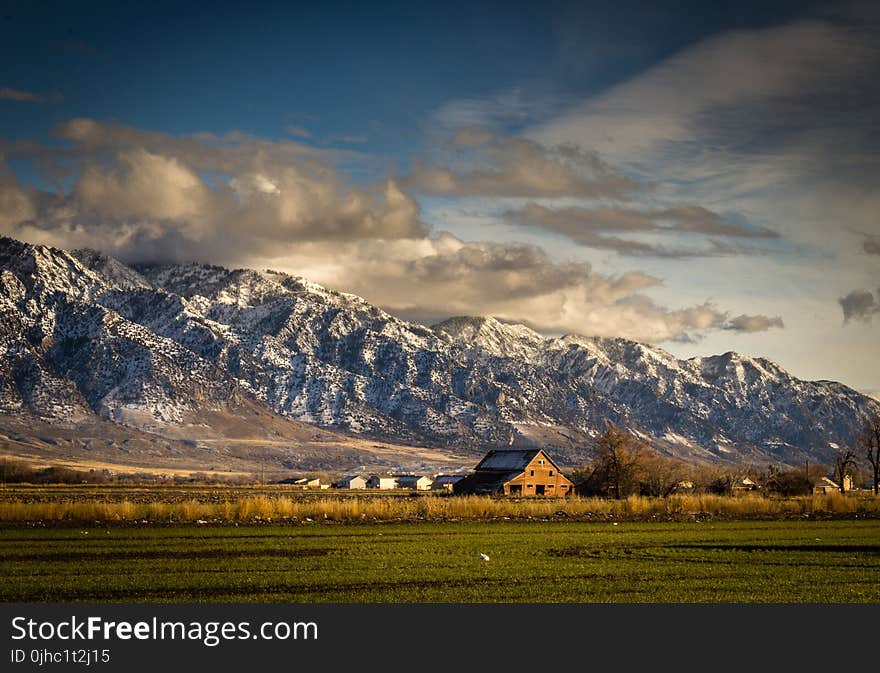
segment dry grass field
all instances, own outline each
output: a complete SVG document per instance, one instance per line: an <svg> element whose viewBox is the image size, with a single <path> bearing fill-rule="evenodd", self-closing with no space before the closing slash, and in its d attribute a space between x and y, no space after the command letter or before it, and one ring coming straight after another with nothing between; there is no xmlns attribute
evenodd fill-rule
<svg viewBox="0 0 880 673"><path fill-rule="evenodd" d="M828 517L880 518L880 499L871 495L835 494L780 498L758 496L674 495L660 499L635 496L620 500L581 497L553 498L519 498L437 495L412 492L338 491L302 491L283 486L178 486L150 487L78 486L8 486L0 491L0 525L30 523L53 524L95 522L106 524L161 523L230 523L291 522L311 520L353 523L383 521L475 521L512 519L641 520L670 520L694 518L758 519Z"/></svg>

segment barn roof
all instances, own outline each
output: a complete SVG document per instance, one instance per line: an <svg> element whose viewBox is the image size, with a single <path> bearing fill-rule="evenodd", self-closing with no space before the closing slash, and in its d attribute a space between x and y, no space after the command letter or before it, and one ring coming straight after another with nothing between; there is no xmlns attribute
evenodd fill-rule
<svg viewBox="0 0 880 673"><path fill-rule="evenodd" d="M507 472L524 470L531 461L540 453L542 453L542 449L511 449L507 450L491 450L476 467L475 471ZM544 454L545 458L555 466L552 460Z"/></svg>
<svg viewBox="0 0 880 673"><path fill-rule="evenodd" d="M519 476L521 470L498 473L476 472L456 482L454 488L458 492L478 494L490 494L502 491L505 483Z"/></svg>

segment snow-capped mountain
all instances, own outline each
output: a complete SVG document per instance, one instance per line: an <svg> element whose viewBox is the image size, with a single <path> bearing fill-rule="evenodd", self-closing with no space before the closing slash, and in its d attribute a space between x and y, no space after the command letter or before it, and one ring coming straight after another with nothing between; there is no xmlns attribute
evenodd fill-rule
<svg viewBox="0 0 880 673"><path fill-rule="evenodd" d="M661 349L631 341L577 336L547 338L523 326L502 323L492 318L454 317L430 328L396 318L356 296L331 291L301 278L271 271L233 270L202 264L128 266L93 251L65 251L3 238L0 244L0 412L68 423L95 416L123 424L162 430L206 409L221 409L245 398L291 418L356 434L433 445L476 448L513 444L550 444L572 458L584 454L606 419L627 424L666 451L696 459L798 462L804 458L826 459L835 445L850 445L868 415L880 413L880 403L836 382L798 380L768 360L733 354L679 360Z"/></svg>

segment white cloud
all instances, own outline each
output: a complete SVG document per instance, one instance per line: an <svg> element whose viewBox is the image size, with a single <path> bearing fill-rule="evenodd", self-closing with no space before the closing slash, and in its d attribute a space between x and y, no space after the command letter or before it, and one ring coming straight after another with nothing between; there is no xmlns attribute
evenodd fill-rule
<svg viewBox="0 0 880 673"><path fill-rule="evenodd" d="M571 332L626 337L656 342L672 339L695 339L708 330L729 327L727 313L709 302L683 308L664 307L644 294L662 281L639 271L602 275L583 263L554 261L539 247L511 243L465 242L445 232L431 232L420 219L419 204L391 178L367 188L348 185L332 168L327 155L287 142L273 143L240 135L179 137L87 120L76 120L58 129L73 145L62 149L16 146L20 159L27 151L49 166L76 161L80 172L66 175L71 184L65 192L25 194L8 178L0 187L5 208L1 231L27 240L69 247L91 246L128 261L187 260L284 269L342 290L356 293L398 314L427 321L457 314L490 315L526 323L546 332ZM621 181L593 156L565 146L551 152L530 141L520 139L493 143L490 156L500 168L483 176L480 189L503 192L511 185L519 190L588 192Z"/></svg>
<svg viewBox="0 0 880 673"><path fill-rule="evenodd" d="M715 123L747 126L799 124L799 120L740 116L730 119L724 116L724 111L771 100L796 100L805 93L830 96L840 92L841 83L865 74L866 64L876 57L876 49L861 35L844 26L818 21L805 21L779 27L724 33L705 40L656 65L644 73L586 101L572 110L533 130L529 135L545 143L575 142L594 149L613 162L642 162L648 153L659 152L666 143L691 143L700 130Z"/></svg>
<svg viewBox="0 0 880 673"><path fill-rule="evenodd" d="M296 251L272 261L272 265L360 295L398 315L427 323L462 314L490 315L516 322L521 322L546 333L572 333L606 336L621 336L648 342L697 338L708 329L742 329L739 323L729 323L727 313L707 303L682 309L668 309L649 299L642 291L658 286L661 280L636 271L612 276L597 273L586 264L552 262L542 250L533 246L485 243L466 243L446 233L429 238L388 242L358 241L331 248L321 242L298 247ZM741 319L768 320L762 316L740 316Z"/></svg>

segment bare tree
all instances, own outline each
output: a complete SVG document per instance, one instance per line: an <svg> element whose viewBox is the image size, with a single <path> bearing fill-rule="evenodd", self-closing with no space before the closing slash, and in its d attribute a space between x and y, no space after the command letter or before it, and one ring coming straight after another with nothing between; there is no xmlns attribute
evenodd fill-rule
<svg viewBox="0 0 880 673"><path fill-rule="evenodd" d="M867 421L865 427L857 440L857 446L872 467L873 473L873 489L874 495L880 494L880 460L880 416L875 416Z"/></svg>
<svg viewBox="0 0 880 673"><path fill-rule="evenodd" d="M639 487L641 495L660 497L666 497L678 490L683 483L693 483L690 477L690 468L684 461L654 453L648 453L642 457L639 472Z"/></svg>
<svg viewBox="0 0 880 673"><path fill-rule="evenodd" d="M834 458L834 475L837 480L841 494L845 492L845 481L848 476L851 478L851 473L856 465L856 450L851 447L837 449Z"/></svg>
<svg viewBox="0 0 880 673"><path fill-rule="evenodd" d="M607 421L605 430L597 440L596 455L588 481L592 489L618 499L635 491L638 487L638 477L639 469L648 448L647 441L638 438L628 430Z"/></svg>
<svg viewBox="0 0 880 673"><path fill-rule="evenodd" d="M801 468L780 469L769 466L764 484L765 491L787 496L800 495L807 495L811 493L815 483L820 481L830 470L827 466L819 464L812 464L808 462Z"/></svg>

